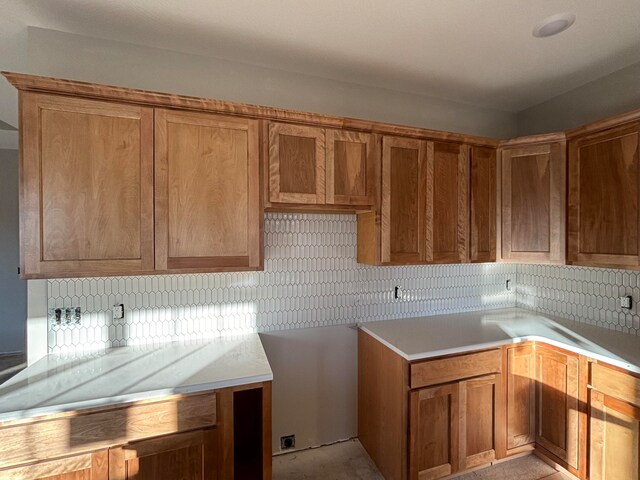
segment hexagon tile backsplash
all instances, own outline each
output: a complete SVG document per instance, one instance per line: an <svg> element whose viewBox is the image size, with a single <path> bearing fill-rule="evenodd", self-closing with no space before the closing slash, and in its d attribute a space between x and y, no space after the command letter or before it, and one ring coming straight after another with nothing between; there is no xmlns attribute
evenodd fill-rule
<svg viewBox="0 0 640 480"><path fill-rule="evenodd" d="M635 333L639 330L636 312L621 315L614 308L619 293L624 291L639 297L640 278L633 272L571 267L531 266L507 264L479 264L390 267L372 267L356 263L356 216L351 215L267 213L265 224L265 270L261 272L223 273L48 280L48 308L80 306L83 312L82 325L50 325L48 334L49 352L58 352L170 341L210 338L222 335L335 325L405 317L519 306ZM121 303L125 306L125 319L113 320L111 307ZM402 299L393 299L394 286L402 287ZM511 278L513 287L509 292L504 284Z"/></svg>

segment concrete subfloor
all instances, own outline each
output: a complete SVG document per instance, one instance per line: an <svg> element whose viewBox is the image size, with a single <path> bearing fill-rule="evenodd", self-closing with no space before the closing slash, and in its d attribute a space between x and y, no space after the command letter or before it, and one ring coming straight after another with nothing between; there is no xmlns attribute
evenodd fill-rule
<svg viewBox="0 0 640 480"><path fill-rule="evenodd" d="M275 456L273 460L273 480L384 480L358 440L350 440L344 442L307 450ZM566 480L566 477L533 455L529 455L465 474L456 478L462 480Z"/></svg>

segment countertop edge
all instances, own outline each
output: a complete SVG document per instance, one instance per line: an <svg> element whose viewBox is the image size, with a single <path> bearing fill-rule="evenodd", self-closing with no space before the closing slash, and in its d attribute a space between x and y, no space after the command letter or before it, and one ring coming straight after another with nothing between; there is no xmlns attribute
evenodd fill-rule
<svg viewBox="0 0 640 480"><path fill-rule="evenodd" d="M411 362L448 355L452 355L466 353L530 341L537 341L598 360L602 361L611 365L619 367L634 373L640 374L640 367L621 360L592 352L587 349L577 347L570 345L538 335L531 335L523 336L490 342L478 343L458 347L428 351L417 354L409 355L367 328L364 324L358 327L364 332L380 342L409 362Z"/></svg>
<svg viewBox="0 0 640 480"><path fill-rule="evenodd" d="M65 413L72 411L99 408L107 408L115 405L155 399L181 394L192 394L257 383L273 381L273 372L263 374L194 385L172 388L168 388L108 397L39 408L9 412L0 415L0 424L14 421L29 420L37 421L41 417Z"/></svg>

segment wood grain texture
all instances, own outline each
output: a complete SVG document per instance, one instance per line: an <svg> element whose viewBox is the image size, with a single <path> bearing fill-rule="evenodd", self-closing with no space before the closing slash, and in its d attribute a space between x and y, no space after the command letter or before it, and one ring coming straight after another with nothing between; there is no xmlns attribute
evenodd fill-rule
<svg viewBox="0 0 640 480"><path fill-rule="evenodd" d="M372 265L379 265L381 262L381 216L375 212L366 212L357 214L357 262Z"/></svg>
<svg viewBox="0 0 640 480"><path fill-rule="evenodd" d="M326 204L334 204L368 206L374 206L376 194L375 186L377 164L376 163L378 156L375 151L376 145L372 135L364 133L327 129L325 133L326 137Z"/></svg>
<svg viewBox="0 0 640 480"><path fill-rule="evenodd" d="M535 399L536 378L534 348L533 343L511 347L506 350L506 359L507 363L506 382L507 386L506 397L507 433L507 453L519 453L521 447L535 443Z"/></svg>
<svg viewBox="0 0 640 480"><path fill-rule="evenodd" d="M407 478L408 393L408 364L404 359L366 333L358 331L358 436L361 443L378 468L387 480L402 480Z"/></svg>
<svg viewBox="0 0 640 480"><path fill-rule="evenodd" d="M324 129L299 125L275 123L269 123L269 198L271 202L280 203L325 204L325 138Z"/></svg>
<svg viewBox="0 0 640 480"><path fill-rule="evenodd" d="M596 390L591 390L590 397L590 425L591 429L590 444L590 480L638 480L640 476L640 408L616 399Z"/></svg>
<svg viewBox="0 0 640 480"><path fill-rule="evenodd" d="M500 373L502 368L502 353L500 349L479 352L461 355L456 355L438 359L414 363L410 364L410 384L412 389L433 385L494 373Z"/></svg>
<svg viewBox="0 0 640 480"><path fill-rule="evenodd" d="M409 475L409 480L421 480L442 478L458 471L459 459L459 387L457 383L445 385L418 390L410 392L409 397L410 406Z"/></svg>
<svg viewBox="0 0 640 480"><path fill-rule="evenodd" d="M209 426L216 425L216 395L212 393L191 395L147 403L142 403L85 412L76 412L72 415L52 416L50 419L3 425L0 429L0 468L46 460L57 456L88 452L149 437L163 435Z"/></svg>
<svg viewBox="0 0 640 480"><path fill-rule="evenodd" d="M138 104L225 114L237 115L335 128L339 128L384 134L455 142L494 147L498 145L498 140L486 137L412 127L379 122L324 115L270 107L162 93L112 86L8 72L1 72L15 88L26 91L51 92L80 97L100 98Z"/></svg>
<svg viewBox="0 0 640 480"><path fill-rule="evenodd" d="M261 236L264 225L260 206L258 125L256 121L214 115L157 109L156 114L156 162L155 177L156 191L155 200L156 222L156 270L183 271L205 268L214 271L221 267L261 268L262 262Z"/></svg>
<svg viewBox="0 0 640 480"><path fill-rule="evenodd" d="M639 146L640 124L637 123L571 139L569 146L569 180L568 261L573 264L601 266L620 266L630 268L640 268L640 212L639 208L640 182Z"/></svg>
<svg viewBox="0 0 640 480"><path fill-rule="evenodd" d="M466 262L468 255L468 227L469 209L468 198L469 178L468 147L456 144L437 142L430 142L427 151L427 172L426 247L426 257L428 261L435 263L457 263Z"/></svg>
<svg viewBox="0 0 640 480"><path fill-rule="evenodd" d="M524 145L499 149L499 199L500 197L498 257L501 262L565 263L566 184L566 162L565 145L562 141L557 143Z"/></svg>
<svg viewBox="0 0 640 480"><path fill-rule="evenodd" d="M536 345L536 411L537 420L536 431L536 442L544 448L566 463L566 465L575 469L579 469L580 437L580 408L579 361L578 356L544 346Z"/></svg>
<svg viewBox="0 0 640 480"><path fill-rule="evenodd" d="M109 480L107 467L108 455L107 450L97 452L65 457L12 468L0 469L0 480Z"/></svg>
<svg viewBox="0 0 640 480"><path fill-rule="evenodd" d="M28 93L20 95L21 111L21 240L22 278L31 278L144 273L153 270L153 113L151 109L120 104Z"/></svg>
<svg viewBox="0 0 640 480"><path fill-rule="evenodd" d="M383 137L382 172L381 225L382 230L381 249L381 259L382 263L403 264L419 263L425 261L425 223L426 193L426 142L396 137Z"/></svg>
<svg viewBox="0 0 640 480"><path fill-rule="evenodd" d="M133 443L110 450L110 480L172 480L180 478L193 480L216 479L215 467L208 459L215 457L215 428L165 436Z"/></svg>
<svg viewBox="0 0 640 480"><path fill-rule="evenodd" d="M591 364L591 377L590 384L596 389L608 396L619 399L634 405L640 408L640 378L599 364Z"/></svg>
<svg viewBox="0 0 640 480"><path fill-rule="evenodd" d="M474 262L494 262L496 258L496 167L497 161L495 149L484 147L471 147L470 152L469 192L470 202L469 251L469 261Z"/></svg>
<svg viewBox="0 0 640 480"><path fill-rule="evenodd" d="M459 438L460 452L459 456L460 470L464 470L489 464L496 460L500 434L498 417L504 406L502 402L502 385L501 374L496 374L459 382L459 415L460 431Z"/></svg>

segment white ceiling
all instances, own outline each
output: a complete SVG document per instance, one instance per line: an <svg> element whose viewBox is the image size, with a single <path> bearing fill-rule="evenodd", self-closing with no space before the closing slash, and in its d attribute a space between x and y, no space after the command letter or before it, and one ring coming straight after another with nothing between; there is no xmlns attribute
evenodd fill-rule
<svg viewBox="0 0 640 480"><path fill-rule="evenodd" d="M516 112L539 103L640 60L640 0L267 0L0 0L4 17L13 18L12 27L0 30L0 43L6 47L12 43L6 38L20 28L34 26L186 52L231 59L345 81L444 98L484 107ZM578 19L571 29L554 37L539 39L532 36L532 28L545 17L562 12L573 12Z"/></svg>

